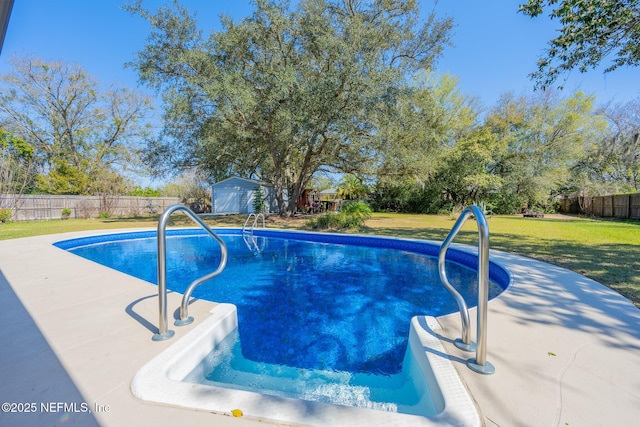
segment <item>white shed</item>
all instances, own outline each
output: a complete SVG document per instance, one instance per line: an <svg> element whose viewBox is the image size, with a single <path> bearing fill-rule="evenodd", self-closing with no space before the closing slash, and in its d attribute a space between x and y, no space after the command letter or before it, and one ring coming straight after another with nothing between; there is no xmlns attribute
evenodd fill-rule
<svg viewBox="0 0 640 427"><path fill-rule="evenodd" d="M246 213L251 213L255 212L254 203L258 191L261 191L265 202L264 213L270 213L278 211L277 203L273 186L265 182L261 181L236 177L231 177L212 185L212 213L217 214Z"/></svg>

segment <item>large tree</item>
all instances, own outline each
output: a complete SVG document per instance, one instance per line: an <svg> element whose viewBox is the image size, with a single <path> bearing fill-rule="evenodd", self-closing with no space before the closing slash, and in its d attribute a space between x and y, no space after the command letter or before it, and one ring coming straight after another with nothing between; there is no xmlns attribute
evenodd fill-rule
<svg viewBox="0 0 640 427"><path fill-rule="evenodd" d="M603 132L598 141L590 147L586 154L572 170L574 174L572 189L582 195L586 196L612 194L622 192L633 192L640 191L640 98L625 103L612 104L603 109L601 113L608 123L608 127Z"/></svg>
<svg viewBox="0 0 640 427"><path fill-rule="evenodd" d="M13 59L13 70L8 74L0 77L4 84L0 89L0 116L7 129L33 147L33 155L40 172L38 183L41 191L52 193L85 194L108 191L117 180L121 180L120 173L131 165L135 147L147 132L141 121L150 108L150 99L136 92L118 87L102 90L96 81L80 66L26 57Z"/></svg>
<svg viewBox="0 0 640 427"><path fill-rule="evenodd" d="M500 148L495 151L491 172L501 178L501 191L495 194L494 201L501 211L512 211L520 207L546 207L550 198L569 182L569 171L593 144L607 124L593 110L594 98L578 91L570 98L559 99L557 93L549 91L530 97L507 94L500 99L498 106L491 111L486 119L486 125L498 139Z"/></svg>
<svg viewBox="0 0 640 427"><path fill-rule="evenodd" d="M32 147L24 141L9 133L0 128L0 195L6 196L0 208L13 208L22 194L29 191L33 185L34 181L34 166L33 157L34 151Z"/></svg>
<svg viewBox="0 0 640 427"><path fill-rule="evenodd" d="M430 69L448 39L451 20L437 20L432 13L425 22L420 22L416 0L301 0L293 9L287 1L256 0L254 14L237 23L228 18L222 18L222 29L204 39L193 17L177 3L152 13L144 9L140 1L129 6L129 10L147 19L153 27L147 45L134 62L142 81L163 92L166 105L164 138L150 145L151 161L172 168L194 167L207 171L215 178L236 174L258 177L274 184L281 213L294 211L294 202L316 171L325 168L354 173L372 162L379 149L375 135L384 118L395 107L397 98L406 88L406 78L419 69Z"/></svg>
<svg viewBox="0 0 640 427"><path fill-rule="evenodd" d="M445 75L438 78L432 75L419 75L413 83L412 90L400 99L389 122L378 131L377 136L381 141L374 172L378 183L391 184L416 181L425 182L433 178L442 163L442 157L446 151L475 127L479 109L475 104L475 100L460 93L457 87L457 79L449 75Z"/></svg>
<svg viewBox="0 0 640 427"><path fill-rule="evenodd" d="M486 200L501 189L503 178L491 170L496 158L500 156L503 146L495 134L491 133L487 127L477 127L461 137L452 148L447 147L443 156L440 166L434 179L436 186L446 201L457 207Z"/></svg>
<svg viewBox="0 0 640 427"><path fill-rule="evenodd" d="M560 76L568 71L577 68L581 73L596 67L608 56L614 56L604 72L608 72L625 65L636 66L640 63L640 0L529 0L518 9L526 15L533 17L541 15L545 7L551 9L549 16L553 19L558 19L562 25L559 35L549 42L549 47L545 54L538 62L538 70L531 74L539 87L544 88L549 86Z"/></svg>

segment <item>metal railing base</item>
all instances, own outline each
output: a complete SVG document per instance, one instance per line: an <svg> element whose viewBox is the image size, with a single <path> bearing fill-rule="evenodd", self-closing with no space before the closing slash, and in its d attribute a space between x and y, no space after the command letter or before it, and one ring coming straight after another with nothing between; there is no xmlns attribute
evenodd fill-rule
<svg viewBox="0 0 640 427"><path fill-rule="evenodd" d="M167 330L163 333L157 333L152 336L152 340L155 341L161 341L169 339L173 337L175 333L173 330Z"/></svg>
<svg viewBox="0 0 640 427"><path fill-rule="evenodd" d="M467 364L468 368L475 372L485 375L490 375L495 373L495 368L490 362L486 362L482 365L476 363L476 358L472 359L468 359Z"/></svg>
<svg viewBox="0 0 640 427"><path fill-rule="evenodd" d="M471 352L477 351L476 350L476 343L474 342L473 341L467 344L463 342L462 338L458 338L454 340L454 345L458 348L464 351Z"/></svg>
<svg viewBox="0 0 640 427"><path fill-rule="evenodd" d="M190 316L185 319L177 319L174 321L174 325L177 326L185 326L191 324L194 320L195 319L191 316Z"/></svg>

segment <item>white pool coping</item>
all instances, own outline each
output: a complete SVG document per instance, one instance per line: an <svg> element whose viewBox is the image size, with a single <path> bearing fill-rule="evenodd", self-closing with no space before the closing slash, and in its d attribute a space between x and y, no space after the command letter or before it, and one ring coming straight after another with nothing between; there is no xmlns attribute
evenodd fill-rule
<svg viewBox="0 0 640 427"><path fill-rule="evenodd" d="M218 427L263 427L275 423L145 402L133 396L130 389L131 380L142 367L208 318L215 304L197 300L189 308L196 320L193 325L175 329L176 335L171 341L155 342L151 340L158 319L157 290L155 286L83 259L52 246L54 242L70 238L136 230L113 230L72 233L0 241L0 378L0 401L40 402L82 400L101 412L64 414L64 425L99 425L104 426L141 425L167 426L184 425L214 425ZM451 342L461 334L459 314L437 318L443 329L433 331L480 411L481 424L489 426L584 426L635 425L640 417L640 378L635 374L640 363L640 310L615 292L583 276L555 266L518 256L491 250L491 257L512 272L512 287L499 298L489 302L487 360L495 366L496 374L489 376L478 375L467 368L466 360L474 355L459 351ZM56 425L61 422L61 413L0 413L0 425ZM180 305L180 295L170 293L169 298L170 313ZM475 312L471 309L472 330L475 335Z"/></svg>

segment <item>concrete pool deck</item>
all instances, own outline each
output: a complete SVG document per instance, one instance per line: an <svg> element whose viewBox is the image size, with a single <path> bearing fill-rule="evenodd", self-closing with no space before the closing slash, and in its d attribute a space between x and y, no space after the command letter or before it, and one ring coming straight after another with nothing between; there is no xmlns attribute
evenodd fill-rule
<svg viewBox="0 0 640 427"><path fill-rule="evenodd" d="M76 237L117 232L83 232L0 241L0 397L0 401L12 403L22 413L0 412L0 426L98 425L107 426L136 425L181 425L252 426L278 425L274 422L253 420L146 403L132 397L130 383L137 370L206 318L214 303L199 300L189 306L195 319L194 326L170 327L177 332L173 339L161 342L150 341L158 323L157 290L155 286L84 259L52 246L53 242ZM499 252L491 252L491 258L509 269L513 277L513 287L499 298L490 302L487 358L496 368L495 375L483 376L470 371L464 363L474 354L461 352L450 343L461 334L459 314L438 318L443 330L437 331L453 363L480 409L481 417L487 426L636 426L640 412L640 310L618 294L587 278L551 265ZM179 307L181 295L169 294L169 314ZM471 310L472 329L475 340L475 310ZM64 406L73 410L65 415Z"/></svg>

